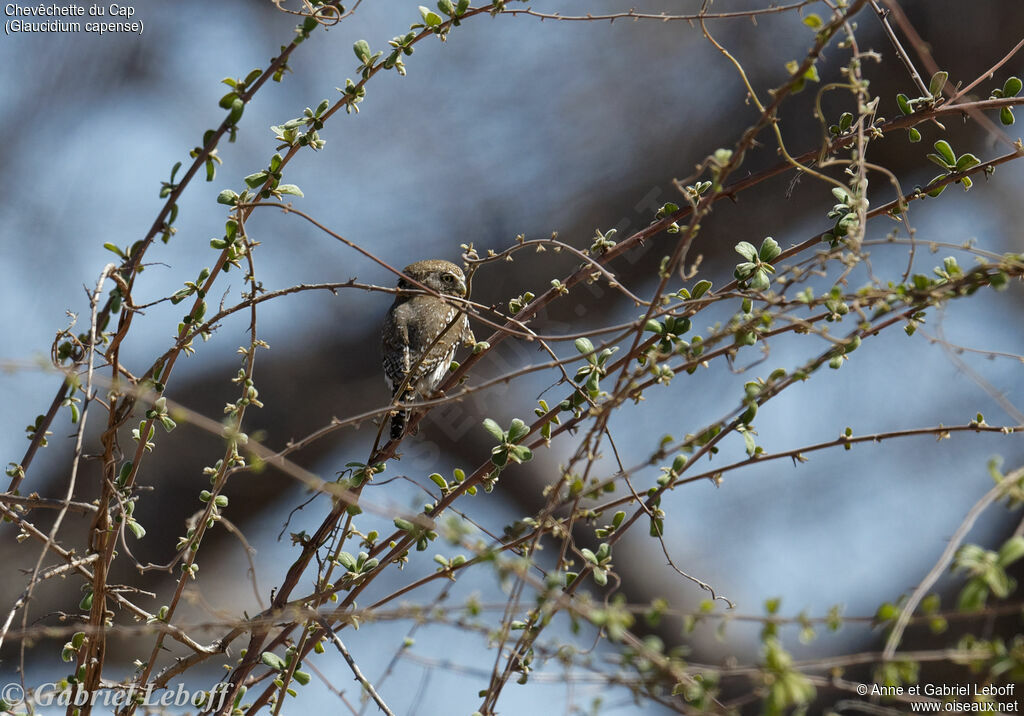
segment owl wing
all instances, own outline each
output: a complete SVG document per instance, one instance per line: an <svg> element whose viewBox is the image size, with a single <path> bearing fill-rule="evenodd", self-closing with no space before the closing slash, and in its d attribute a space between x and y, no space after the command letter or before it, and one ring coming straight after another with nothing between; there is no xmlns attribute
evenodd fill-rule
<svg viewBox="0 0 1024 716"><path fill-rule="evenodd" d="M401 310L404 304L395 304L386 317L382 331L382 361L386 379L393 393L404 380L414 360L410 352L410 340L408 326L408 312Z"/></svg>
<svg viewBox="0 0 1024 716"><path fill-rule="evenodd" d="M412 360L414 364L421 354L448 325L457 313L457 309L443 300L430 296L418 296L410 302L417 318L410 327L410 340L413 351ZM459 339L461 331L457 322L435 342L427 353L416 373L421 375L435 368L438 362L446 359L450 362L450 357Z"/></svg>

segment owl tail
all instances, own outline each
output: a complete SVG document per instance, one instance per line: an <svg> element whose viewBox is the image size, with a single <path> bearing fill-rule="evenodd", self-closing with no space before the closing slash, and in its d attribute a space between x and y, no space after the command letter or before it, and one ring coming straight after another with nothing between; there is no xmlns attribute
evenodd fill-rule
<svg viewBox="0 0 1024 716"><path fill-rule="evenodd" d="M402 437L404 430L409 418L410 411L406 410L399 410L393 414L391 418L390 437L393 441ZM412 399L412 392L407 390L404 396L399 398L397 390L393 394L394 398L406 401Z"/></svg>
<svg viewBox="0 0 1024 716"><path fill-rule="evenodd" d="M390 438L394 440L401 438L409 415L409 411L399 411L391 417Z"/></svg>

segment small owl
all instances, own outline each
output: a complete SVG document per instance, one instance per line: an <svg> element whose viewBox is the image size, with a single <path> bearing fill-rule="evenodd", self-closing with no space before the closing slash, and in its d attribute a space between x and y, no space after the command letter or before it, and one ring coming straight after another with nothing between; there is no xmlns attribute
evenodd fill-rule
<svg viewBox="0 0 1024 716"><path fill-rule="evenodd" d="M398 293L386 317L382 332L383 369L393 396L404 402L416 396L423 398L430 396L446 375L459 343L472 344L476 342L464 312L439 339L434 340L459 313L456 304L425 292L403 278L398 281L398 289L411 289L420 293ZM465 297L467 292L464 274L458 266L443 260L424 260L409 265L402 271L405 275L444 296ZM391 439L401 437L409 412L403 410L391 417Z"/></svg>

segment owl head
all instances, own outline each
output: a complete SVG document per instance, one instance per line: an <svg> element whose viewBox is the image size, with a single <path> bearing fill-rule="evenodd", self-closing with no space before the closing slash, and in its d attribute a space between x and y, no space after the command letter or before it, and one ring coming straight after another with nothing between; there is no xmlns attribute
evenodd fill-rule
<svg viewBox="0 0 1024 716"><path fill-rule="evenodd" d="M412 264L402 269L405 275L441 294L462 297L466 296L467 288L463 271L456 265L450 262L442 260L424 260ZM398 287L404 289L414 289L419 287L403 279L399 279Z"/></svg>

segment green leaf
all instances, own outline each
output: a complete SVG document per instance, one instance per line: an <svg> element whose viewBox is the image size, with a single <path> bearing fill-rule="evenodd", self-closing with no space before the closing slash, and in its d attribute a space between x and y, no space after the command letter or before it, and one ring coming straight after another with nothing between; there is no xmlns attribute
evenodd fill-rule
<svg viewBox="0 0 1024 716"><path fill-rule="evenodd" d="M498 446L492 448L491 461L497 468L503 468L507 463L509 456L509 451L507 447L503 446Z"/></svg>
<svg viewBox="0 0 1024 716"><path fill-rule="evenodd" d="M1005 106L1000 109L1000 120L1003 125L1008 126L1014 124L1015 118L1013 113L1010 107Z"/></svg>
<svg viewBox="0 0 1024 716"><path fill-rule="evenodd" d="M424 6L419 6L419 10L424 22L428 27L435 28L442 24L443 21L441 17L429 9Z"/></svg>
<svg viewBox="0 0 1024 716"><path fill-rule="evenodd" d="M1022 90L1022 80L1015 76L1010 76L1004 83L1002 90L1003 97L1014 97Z"/></svg>
<svg viewBox="0 0 1024 716"><path fill-rule="evenodd" d="M962 172L980 164L980 160L974 155L970 153L965 153L958 158L955 166L957 172Z"/></svg>
<svg viewBox="0 0 1024 716"><path fill-rule="evenodd" d="M693 288L690 300L699 298L705 294L712 286L712 282L707 280L700 280Z"/></svg>
<svg viewBox="0 0 1024 716"><path fill-rule="evenodd" d="M588 354L594 351L593 343L587 337L582 337L575 340L574 346L580 354Z"/></svg>
<svg viewBox="0 0 1024 716"><path fill-rule="evenodd" d="M1006 567L1018 560L1024 557L1024 536L1018 536L1009 539L1000 549L998 553L997 562L1000 567Z"/></svg>
<svg viewBox="0 0 1024 716"><path fill-rule="evenodd" d="M360 61L365 64L371 56L371 50L369 44L364 40L360 40L354 43L353 48L355 54Z"/></svg>
<svg viewBox="0 0 1024 716"><path fill-rule="evenodd" d="M919 130L913 127L908 130L908 138L911 143L915 143L920 142L922 138Z"/></svg>
<svg viewBox="0 0 1024 716"><path fill-rule="evenodd" d="M751 402L743 413L738 418L739 422L748 425L752 423L758 411L758 404L755 402Z"/></svg>
<svg viewBox="0 0 1024 716"><path fill-rule="evenodd" d="M748 456L753 456L756 451L756 443L752 434L748 430L744 430L743 435L745 446L745 450Z"/></svg>
<svg viewBox="0 0 1024 716"><path fill-rule="evenodd" d="M645 324L644 331L652 332L656 334L661 335L664 331L664 327L659 321L652 319L648 319Z"/></svg>
<svg viewBox="0 0 1024 716"><path fill-rule="evenodd" d="M770 286L770 279L766 271L759 268L751 275L747 281L747 284L750 289L756 291L766 291Z"/></svg>
<svg viewBox="0 0 1024 716"><path fill-rule="evenodd" d="M941 599L939 595L933 593L923 599L920 604L920 609L923 614L928 615L932 615L939 611L941 604Z"/></svg>
<svg viewBox="0 0 1024 716"><path fill-rule="evenodd" d="M532 459L532 451L524 445L516 445L511 447L509 455L515 462L520 463L527 462Z"/></svg>
<svg viewBox="0 0 1024 716"><path fill-rule="evenodd" d="M516 417L511 424L508 433L508 441L512 443L517 443L530 432L530 428L520 419Z"/></svg>
<svg viewBox="0 0 1024 716"><path fill-rule="evenodd" d="M933 145L937 153L947 162L948 166L952 167L956 165L956 157L950 144L944 140L939 140Z"/></svg>
<svg viewBox="0 0 1024 716"><path fill-rule="evenodd" d="M268 176L266 172L259 172L249 175L244 179L245 183L251 188L260 188L266 180Z"/></svg>
<svg viewBox="0 0 1024 716"><path fill-rule="evenodd" d="M121 467L116 481L118 486L124 486L132 472L133 468L133 463L130 461L124 463Z"/></svg>
<svg viewBox="0 0 1024 716"><path fill-rule="evenodd" d="M777 242L771 237L766 237L763 241L759 250L758 257L765 262L770 263L782 253L782 251Z"/></svg>
<svg viewBox="0 0 1024 716"><path fill-rule="evenodd" d="M230 107L230 113L228 119L229 123L236 124L243 114L245 106L244 102L239 98L235 98Z"/></svg>
<svg viewBox="0 0 1024 716"><path fill-rule="evenodd" d="M268 652L261 653L261 662L268 667L277 671L283 671L287 666L286 662L280 657L272 652Z"/></svg>
<svg viewBox="0 0 1024 716"><path fill-rule="evenodd" d="M929 92L933 98L938 99L940 96L948 78L948 72L940 71L933 75L929 83Z"/></svg>
<svg viewBox="0 0 1024 716"><path fill-rule="evenodd" d="M1011 582L1010 578L1003 569L988 569L983 576L985 582L996 597L1003 599L1007 597L1011 589Z"/></svg>
<svg viewBox="0 0 1024 716"><path fill-rule="evenodd" d="M965 585L958 597L957 605L959 610L969 612L978 610L984 607L989 595L989 589L981 579L971 579Z"/></svg>
<svg viewBox="0 0 1024 716"><path fill-rule="evenodd" d="M823 22L820 16L815 13L809 13L802 21L806 26L812 29L817 30L823 26Z"/></svg>
<svg viewBox="0 0 1024 716"><path fill-rule="evenodd" d="M505 434L497 422L492 419L488 418L483 421L483 426L494 438L500 442L505 442Z"/></svg>
<svg viewBox="0 0 1024 716"><path fill-rule="evenodd" d="M757 250L751 243L744 241L740 241L734 248L734 250L750 262L755 262L757 258Z"/></svg>
<svg viewBox="0 0 1024 716"><path fill-rule="evenodd" d="M276 191L282 194L286 194L304 197L304 194L298 186L293 184L281 184L276 189Z"/></svg>
<svg viewBox="0 0 1024 716"><path fill-rule="evenodd" d="M944 185L927 191L928 196L933 197L937 197L946 189L948 185ZM934 178L933 178L929 185L934 183L937 181L944 179L946 175L940 175Z"/></svg>
<svg viewBox="0 0 1024 716"><path fill-rule="evenodd" d="M833 197L839 202L844 205L849 206L851 202L852 198L847 190L842 187L833 187L831 190Z"/></svg>
<svg viewBox="0 0 1024 716"><path fill-rule="evenodd" d="M913 110L909 102L907 95L901 93L896 96L898 106L901 112L905 115L912 115Z"/></svg>

